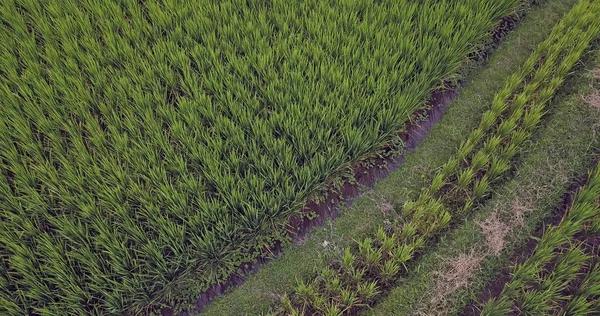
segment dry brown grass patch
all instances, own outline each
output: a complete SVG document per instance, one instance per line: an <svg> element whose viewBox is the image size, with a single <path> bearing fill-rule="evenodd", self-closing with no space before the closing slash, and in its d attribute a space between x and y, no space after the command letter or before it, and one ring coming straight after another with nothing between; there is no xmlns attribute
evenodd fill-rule
<svg viewBox="0 0 600 316"><path fill-rule="evenodd" d="M384 200L383 200L378 203L378 205L379 209L386 215L392 212L395 208L393 204L388 201Z"/></svg>
<svg viewBox="0 0 600 316"><path fill-rule="evenodd" d="M512 201L511 205L512 215L514 216L510 224L514 227L524 227L525 224L524 215L525 214L530 212L534 210L533 209L528 203L525 203L518 199L516 199Z"/></svg>
<svg viewBox="0 0 600 316"><path fill-rule="evenodd" d="M594 92L586 97L584 97L584 101L589 105L594 108L598 110L600 110L600 91L596 90Z"/></svg>
<svg viewBox="0 0 600 316"><path fill-rule="evenodd" d="M428 304L413 313L412 315L446 315L449 304L449 295L462 288L468 287L472 278L481 268L481 262L490 255L499 256L502 251L505 247L506 238L514 228L524 226L524 220L523 215L533 210L530 204L518 199L514 199L511 204L511 212L505 215L511 216L511 220L506 221L501 220L497 211L493 213L484 220L480 222L476 222L482 233L485 241L478 244L468 252L462 252L456 257L448 259L442 257L443 263L441 269L435 273L435 284L433 288L433 292Z"/></svg>
<svg viewBox="0 0 600 316"><path fill-rule="evenodd" d="M591 94L586 97L583 98L585 102L594 108L600 110L600 91L596 88ZM600 80L600 68L591 71L592 77L598 80Z"/></svg>
<svg viewBox="0 0 600 316"><path fill-rule="evenodd" d="M498 256L504 248L505 244L505 238L509 233L512 228L499 219L496 213L492 213L485 221L481 222L477 222L477 224L480 228L485 239L486 245L490 251L493 255Z"/></svg>
<svg viewBox="0 0 600 316"><path fill-rule="evenodd" d="M469 253L460 253L457 257L449 259L445 263L445 268L443 272L442 271L438 272L438 276L436 279L436 284L434 288L434 294L432 298L430 307L436 306L442 308L445 304L446 297L450 294L463 287L467 287L472 276L480 269L482 260L487 256L472 249Z"/></svg>

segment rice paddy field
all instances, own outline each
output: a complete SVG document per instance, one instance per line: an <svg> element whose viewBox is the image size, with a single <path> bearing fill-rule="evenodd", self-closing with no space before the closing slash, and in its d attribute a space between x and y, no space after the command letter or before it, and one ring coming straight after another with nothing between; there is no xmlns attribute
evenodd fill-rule
<svg viewBox="0 0 600 316"><path fill-rule="evenodd" d="M2 0L0 6L0 315L262 315L377 315L470 314L501 315L527 313L591 316L600 311L598 252L590 244L597 240L600 171L591 164L599 146L600 120L600 54L590 53L598 49L600 2L596 0L525 1L521 0L400 0L254 1ZM545 170L539 184L562 181L537 198L546 197L554 206L574 176L593 170L564 214L520 262L511 259L512 250L550 223L551 208L531 205L529 213L513 213L521 222L500 231L498 222L477 219L514 182L525 188L519 173L548 167L533 160L555 161L565 169L564 178ZM293 239L294 224L319 215L306 211L307 205L325 205L339 186L356 184L354 171L386 168L372 162L398 159L401 153L406 163L325 226L311 230L304 240ZM448 113L414 153L405 153L406 134L427 118L432 93L454 89L460 92L459 100L448 105ZM469 251L475 260L464 284L443 277L429 258L446 251ZM577 94L579 103L563 113L559 96ZM273 260L249 277L245 272L266 259ZM490 283L503 290L487 298L483 293ZM505 42L498 34L507 33L506 22L516 27ZM512 279L502 283L498 275L513 269ZM463 240L460 247L447 244L445 240ZM245 284L232 288L235 278L247 280ZM500 249L484 240L502 240ZM573 137L565 142L551 132ZM585 87L589 90L569 91L568 87ZM409 283L425 275L423 282Z"/></svg>
<svg viewBox="0 0 600 316"><path fill-rule="evenodd" d="M434 174L430 185L423 188L417 197L395 207L398 216L388 225L381 225L374 234L356 242L355 246L346 247L343 256L326 267L318 274L300 282L291 297L285 296L281 299L283 311L281 315L309 314L330 315L351 314L375 304L383 292L398 281L398 276L410 269L408 263L433 239L459 218L464 218L488 197L492 191L516 166L518 149L526 143L541 123L548 102L556 92L590 43L600 32L600 22L593 17L600 13L600 2L582 0L555 26L549 36L532 52L518 72L512 74L494 97L491 107L482 116L479 124L460 145L455 154ZM537 246L541 248L531 260L536 264L523 264L514 273L514 283L508 283L502 297L510 303L510 295L523 294L519 286L532 288L532 292L522 295L516 314L543 315L555 310L562 310L561 315L582 315L572 310L582 310L594 314L600 312L596 304L597 296L595 268L590 267L590 277L580 285L590 292L582 300L564 307L555 301L569 297L563 293L586 261L592 259L592 255L586 255L577 247L565 252L564 258L549 269L549 276L537 286L530 286L531 281L539 279L532 271L550 261L548 254L554 248L570 242L579 227L600 214L591 203L598 199L596 182L599 174L593 173L589 188L581 191L575 201L574 209L564 223L566 233L559 228L557 233L547 232ZM511 313L510 304L501 300L483 309L483 315L505 315ZM491 231L491 238L503 238L500 231ZM495 228L490 222L481 224L484 230ZM521 274L531 274L529 279L521 278ZM594 231L597 225L593 220L590 225ZM546 246L546 237L552 241L550 246Z"/></svg>

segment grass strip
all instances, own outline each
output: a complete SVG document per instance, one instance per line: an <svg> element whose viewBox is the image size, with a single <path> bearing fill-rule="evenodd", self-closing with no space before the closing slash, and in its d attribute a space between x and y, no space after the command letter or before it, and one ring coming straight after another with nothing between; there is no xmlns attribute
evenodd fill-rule
<svg viewBox="0 0 600 316"><path fill-rule="evenodd" d="M534 63L543 63L524 87L522 94L514 97L511 102L507 99L516 92L521 80L510 80L497 96L491 110L485 113L481 124L459 148L457 158L449 161L417 200L405 202L402 212L404 216L394 227L386 232L382 227L373 239L367 238L358 243L358 251L348 247L341 264L326 269L316 278L307 283L301 283L291 299L284 295L282 302L284 313L295 314L338 314L351 313L373 304L380 294L392 285L398 274L407 269L406 264L436 234L450 223L452 216L449 210L467 210L472 208L473 202L484 197L490 190L490 183L497 181L510 169L510 163L520 145L530 137L531 133L542 118L544 107L561 84L568 72L581 55L583 51L600 30L600 22L595 21L594 15L600 13L600 5L587 1L580 1L557 27L561 32L553 32L548 40L542 43L527 62L525 68L533 68ZM477 144L483 144L482 139L496 122L498 127L488 135L497 142L486 142L481 150L468 159ZM450 194L454 196L465 193L464 203L457 209L456 200L448 201L444 198ZM500 118L508 108L505 120ZM450 183L444 183L450 177ZM525 107L530 102L532 107Z"/></svg>
<svg viewBox="0 0 600 316"><path fill-rule="evenodd" d="M467 88L421 146L414 152L408 155L405 163L387 179L381 182L364 198L356 201L352 209L334 222L316 230L303 244L289 247L283 257L263 267L257 274L250 277L247 283L236 289L228 295L217 299L204 313L210 315L255 314L267 311L269 306L278 294L290 291L294 285L296 277L309 277L313 272L314 267L326 266L330 259L343 255L339 250L364 234L377 229L377 225L385 218L385 213L381 211L380 204L382 200L392 201L402 199L415 194L422 185L423 171L435 169L445 161L465 137L471 129L476 128L483 109L482 103L491 103L494 92L501 88L500 84L525 61L529 51L547 36L553 24L559 20L562 12L566 12L573 1L548 2L532 11L517 30L507 38L507 43L502 44L482 73L467 81Z"/></svg>

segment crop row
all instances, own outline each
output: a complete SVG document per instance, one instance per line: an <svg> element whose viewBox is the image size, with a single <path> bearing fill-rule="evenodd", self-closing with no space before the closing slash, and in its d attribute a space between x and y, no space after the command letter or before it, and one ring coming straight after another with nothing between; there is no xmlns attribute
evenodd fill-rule
<svg viewBox="0 0 600 316"><path fill-rule="evenodd" d="M21 315L31 313L52 315L139 312L149 307L194 302L199 292L237 272L241 264L254 261L266 247L285 239L285 224L329 178L393 139L414 111L422 108L431 91L452 75L501 18L514 10L520 0L412 1L317 1L252 0L196 1L5 0L0 2L0 267L0 313Z"/></svg>
<svg viewBox="0 0 600 316"><path fill-rule="evenodd" d="M292 295L284 297L277 312L292 315L316 314L331 315L352 314L375 303L379 295L395 283L400 274L407 271L409 261L452 221L464 216L489 195L493 186L509 173L519 149L530 137L546 111L546 105L588 45L600 33L600 22L594 18L600 11L600 3L596 1L582 0L563 19L553 30L547 40L540 44L527 60L519 72L510 77L503 89L496 94L491 109L484 113L480 124L459 147L457 154L446 163L433 179L431 185L423 189L417 199L405 202L393 227L379 230L373 238L369 237L346 249L342 260L334 262L319 275L308 281L301 282Z"/></svg>
<svg viewBox="0 0 600 316"><path fill-rule="evenodd" d="M487 302L482 309L482 315L492 316L509 314L514 311L529 315L553 314L562 315L596 315L600 313L600 266L597 259L598 245L586 242L600 236L600 165L590 173L588 183L578 193L559 224L549 227L540 240L531 256L513 269L512 278L506 283L500 296Z"/></svg>

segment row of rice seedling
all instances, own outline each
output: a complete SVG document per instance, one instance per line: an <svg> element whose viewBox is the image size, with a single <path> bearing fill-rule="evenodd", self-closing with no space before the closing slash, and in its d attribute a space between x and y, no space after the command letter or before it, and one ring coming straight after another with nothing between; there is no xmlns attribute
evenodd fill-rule
<svg viewBox="0 0 600 316"><path fill-rule="evenodd" d="M561 316L574 315L593 315L600 314L600 264L596 263L590 269L584 276L582 283L577 288L573 297L561 311Z"/></svg>
<svg viewBox="0 0 600 316"><path fill-rule="evenodd" d="M357 243L355 247L346 249L342 264L334 262L319 276L307 282L302 282L291 296L285 296L278 312L291 315L315 314L332 315L351 314L374 303L378 295L394 284L399 274L408 271L407 263L452 221L465 215L489 194L494 185L507 175L512 166L519 148L528 140L545 113L545 106L589 44L600 33L600 22L595 17L600 11L600 2L591 0L581 0L553 30L548 39L538 46L528 59L519 73L512 76L495 98L490 110L484 114L480 124L459 148L457 154L447 162L433 179L431 185L423 189L419 197L415 200L405 202L392 228L380 228L374 238L369 237Z"/></svg>
<svg viewBox="0 0 600 316"><path fill-rule="evenodd" d="M596 315L600 313L600 274L597 257L597 253L600 249L583 249L591 247L588 241L592 237L598 238L600 223L600 166L590 173L588 183L579 191L567 212L559 224L549 227L540 240L531 256L514 268L510 281L506 283L500 296L486 302L482 310L482 315L504 315L517 312L529 315L553 314L564 315Z"/></svg>
<svg viewBox="0 0 600 316"><path fill-rule="evenodd" d="M514 11L519 0L481 1L383 1L349 0L337 1L229 0L225 1L9 0L0 2L0 196L0 314L72 314L138 312L147 307L179 302L191 303L201 291L235 273L241 264L254 261L269 244L286 239L284 230L287 217L298 212L311 194L318 190L327 179L392 140L414 111L421 108L432 90L455 72L463 61L488 34L498 19Z"/></svg>

